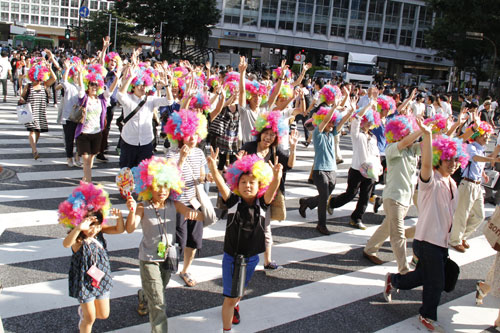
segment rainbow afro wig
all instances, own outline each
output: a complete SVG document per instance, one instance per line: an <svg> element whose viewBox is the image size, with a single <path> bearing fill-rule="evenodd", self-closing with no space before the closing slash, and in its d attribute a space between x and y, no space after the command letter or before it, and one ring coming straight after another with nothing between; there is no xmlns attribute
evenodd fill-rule
<svg viewBox="0 0 500 333"><path fill-rule="evenodd" d="M90 64L86 66L82 74L84 76L83 80L84 82L85 90L88 90L90 82L99 84L98 85L97 95L103 94L104 90L104 80L108 71L100 64Z"/></svg>
<svg viewBox="0 0 500 333"><path fill-rule="evenodd" d="M279 68L274 69L272 73L272 76L275 81L283 75L283 71L281 67L277 67ZM291 71L288 69L286 69L285 72L285 81L289 80L291 77Z"/></svg>
<svg viewBox="0 0 500 333"><path fill-rule="evenodd" d="M245 81L246 99L249 100L255 95L259 96L263 96L267 95L267 89L265 85L261 84L257 81L251 81L247 80Z"/></svg>
<svg viewBox="0 0 500 333"><path fill-rule="evenodd" d="M319 91L320 102L330 104L334 103L336 99L339 99L342 95L342 93L339 87L335 85L336 86L330 85L326 85Z"/></svg>
<svg viewBox="0 0 500 333"><path fill-rule="evenodd" d="M140 63L138 68L134 74L135 76L128 88L128 92L132 92L132 88L140 85L144 85L146 93L155 92L154 84L159 78L158 72L153 68L145 63Z"/></svg>
<svg viewBox="0 0 500 333"><path fill-rule="evenodd" d="M207 81L207 85L212 88L215 89L220 85L220 83L217 76L211 76Z"/></svg>
<svg viewBox="0 0 500 333"><path fill-rule="evenodd" d="M278 138L278 142L281 142L281 139L288 134L289 127L284 117L279 110L268 112L264 112L259 114L256 120L254 129L252 131L252 135L256 137L266 129L270 129L276 134Z"/></svg>
<svg viewBox="0 0 500 333"><path fill-rule="evenodd" d="M237 72L228 72L225 77L224 79L224 83L235 81L238 82L240 81L240 74Z"/></svg>
<svg viewBox="0 0 500 333"><path fill-rule="evenodd" d="M313 121L313 125L316 126L320 125L330 110L330 108L326 107L320 107L320 108L312 117ZM342 117L340 113L336 110L335 110L330 121L335 126L339 123Z"/></svg>
<svg viewBox="0 0 500 333"><path fill-rule="evenodd" d="M240 196L238 189L240 177L244 174L249 174L255 177L259 183L259 189L257 195L258 198L262 197L267 190L273 178L273 170L266 162L255 154L250 155L246 155L229 166L225 175L225 179L231 191Z"/></svg>
<svg viewBox="0 0 500 333"><path fill-rule="evenodd" d="M207 136L207 120L203 113L182 109L177 112L174 112L169 118L164 128L164 132L167 133L168 139L173 146L179 146L179 141L194 135L198 135L198 143Z"/></svg>
<svg viewBox="0 0 500 333"><path fill-rule="evenodd" d="M387 115L393 114L396 110L396 104L395 100L391 97L386 95L379 95L377 98L377 111L380 113L384 112L382 111L387 111Z"/></svg>
<svg viewBox="0 0 500 333"><path fill-rule="evenodd" d="M375 111L371 108L369 108L365 113L361 119L360 121L360 125L363 126L368 123L370 124L370 129L375 128L380 126L381 122L380 113L376 111ZM358 113L362 110L358 109L357 113Z"/></svg>
<svg viewBox="0 0 500 333"><path fill-rule="evenodd" d="M280 89L278 96L278 98L284 98L288 99L292 97L293 95L293 89L291 85L287 83L283 82ZM272 88L270 94L272 95L276 87L276 83Z"/></svg>
<svg viewBox="0 0 500 333"><path fill-rule="evenodd" d="M116 64L116 67L120 67L122 66L122 62L121 58L118 53L114 52L109 52L105 57L105 64L106 68L109 68L109 62L112 60L114 60Z"/></svg>
<svg viewBox="0 0 500 333"><path fill-rule="evenodd" d="M204 93L200 91L196 91L198 92L192 97L189 105L190 109L200 109L204 111L208 111L210 108L210 100L208 96Z"/></svg>
<svg viewBox="0 0 500 333"><path fill-rule="evenodd" d="M433 134L437 134L442 132L446 130L448 121L448 118L443 115L439 113L431 117L424 120L424 124L427 125L431 123L432 123L432 132Z"/></svg>
<svg viewBox="0 0 500 333"><path fill-rule="evenodd" d="M225 82L223 87L225 92L225 97L228 98L232 96L238 89L238 82L236 81L227 81L229 82Z"/></svg>
<svg viewBox="0 0 500 333"><path fill-rule="evenodd" d="M82 65L82 61L79 57L75 56L72 56L68 58L70 65L68 76L68 81L72 83L74 83L75 80L74 79L77 72L76 68L78 65ZM64 73L65 69L63 72L63 76L64 74Z"/></svg>
<svg viewBox="0 0 500 333"><path fill-rule="evenodd" d="M138 194L138 199L146 201L151 199L154 191L158 191L160 187L166 187L170 192L170 197L174 199L180 194L181 194L185 184L181 177L181 173L176 162L171 159L167 159L163 157L154 156L145 160L131 170L134 178L135 187L134 191Z"/></svg>
<svg viewBox="0 0 500 333"><path fill-rule="evenodd" d="M44 82L48 80L50 77L50 73L49 68L39 63L34 65L29 69L28 75L29 79L33 82L34 81Z"/></svg>
<svg viewBox="0 0 500 333"><path fill-rule="evenodd" d="M385 136L388 144L389 143L397 142L418 129L418 126L414 118L407 116L401 115L393 118L386 123L385 130Z"/></svg>
<svg viewBox="0 0 500 333"><path fill-rule="evenodd" d="M173 70L174 77L178 78L182 78L188 74L189 72L187 68L183 67L175 67Z"/></svg>
<svg viewBox="0 0 500 333"><path fill-rule="evenodd" d="M455 138L451 138L445 135L441 135L436 137L432 142L433 150L433 166L435 167L439 165L440 160L448 161L449 160L458 158L462 168L463 168L467 165L469 158L466 152L466 146L461 139Z"/></svg>
<svg viewBox="0 0 500 333"><path fill-rule="evenodd" d="M181 78L177 78L175 77L171 79L172 88L178 88L178 98L181 99L184 95L186 88L187 87L185 81Z"/></svg>
<svg viewBox="0 0 500 333"><path fill-rule="evenodd" d="M73 228L81 223L86 217L88 213L101 211L104 219L108 216L109 210L111 206L108 193L101 188L90 183L81 182L79 186L74 189L71 194L64 202L60 203L58 211L59 219L59 223L60 223L70 228Z"/></svg>
<svg viewBox="0 0 500 333"><path fill-rule="evenodd" d="M491 125L485 121L481 121L478 127L478 128L470 138L470 140L475 140L479 137L485 134L491 134L493 131L493 129ZM472 125L468 127L472 127L474 125Z"/></svg>

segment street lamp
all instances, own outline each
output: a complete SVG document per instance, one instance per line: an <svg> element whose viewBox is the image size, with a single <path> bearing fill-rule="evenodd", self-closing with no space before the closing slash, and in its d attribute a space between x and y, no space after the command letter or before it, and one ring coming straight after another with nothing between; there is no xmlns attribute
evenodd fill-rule
<svg viewBox="0 0 500 333"><path fill-rule="evenodd" d="M112 35L111 34L111 30L112 18L112 14L107 14L109 17L109 23L108 32L108 36Z"/></svg>
<svg viewBox="0 0 500 333"><path fill-rule="evenodd" d="M166 21L162 21L160 25L160 37L161 43L160 52L162 52L163 48L163 23L168 24L168 22Z"/></svg>
<svg viewBox="0 0 500 333"><path fill-rule="evenodd" d="M466 32L466 37L467 39L480 40L486 40L490 42L492 44L494 52L492 63L492 71L490 79L489 91L491 92L493 83L493 81L495 78L496 67L495 69L496 62L497 52L496 44L482 33L476 32Z"/></svg>
<svg viewBox="0 0 500 333"><path fill-rule="evenodd" d="M115 26L114 41L114 46L113 48L116 53L116 48L117 32L117 28L118 18L113 18L114 21L115 19Z"/></svg>

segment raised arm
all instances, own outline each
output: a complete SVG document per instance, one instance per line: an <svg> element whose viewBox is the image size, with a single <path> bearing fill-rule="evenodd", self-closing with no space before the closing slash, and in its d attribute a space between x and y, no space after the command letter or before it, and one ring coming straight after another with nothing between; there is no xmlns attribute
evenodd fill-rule
<svg viewBox="0 0 500 333"><path fill-rule="evenodd" d="M122 234L125 229L124 222L122 214L120 210L112 207L111 211L111 215L117 217L117 221L115 226L104 225L103 223L102 228L103 232L109 234Z"/></svg>
<svg viewBox="0 0 500 333"><path fill-rule="evenodd" d="M268 105L270 109L275 102L279 95L281 88L282 85L285 78L285 73L288 68L288 65L286 65L286 61L284 58L281 63L282 73L281 77L279 77L274 89L268 100Z"/></svg>
<svg viewBox="0 0 500 333"><path fill-rule="evenodd" d="M303 67L301 72L299 76L292 84L293 87L295 87L299 85L302 81L304 78L306 73L312 66L311 62L306 64L303 64Z"/></svg>
<svg viewBox="0 0 500 333"><path fill-rule="evenodd" d="M229 188L225 182L222 176L217 168L217 164L216 160L219 154L219 149L218 147L214 153L212 146L210 156L207 157L207 163L210 171L219 191L223 200L226 201L230 196L231 192Z"/></svg>
<svg viewBox="0 0 500 333"><path fill-rule="evenodd" d="M337 106L333 105L325 117L320 124L319 123L318 130L319 132L323 132L325 128L330 121Z"/></svg>
<svg viewBox="0 0 500 333"><path fill-rule="evenodd" d="M278 189L282 178L283 166L279 163L278 162L278 155L277 157L276 155L275 160L273 165L271 161L268 161L269 165L272 167L273 171L273 179L270 184L268 189L264 195L264 199L265 203L269 205L273 200Z"/></svg>
<svg viewBox="0 0 500 333"><path fill-rule="evenodd" d="M129 193L127 197L127 203L126 203L129 210L129 213L127 217L125 229L126 229L127 233L131 233L136 229L140 222L144 214L144 207L142 203L141 204L137 204L130 193Z"/></svg>
<svg viewBox="0 0 500 333"><path fill-rule="evenodd" d="M433 173L433 167L432 160L433 162L432 141L432 136L431 127L424 125L421 119L417 119L417 123L423 133L423 137L421 153L422 153L421 166L420 177L422 181L427 182L431 177Z"/></svg>
<svg viewBox="0 0 500 333"><path fill-rule="evenodd" d="M246 106L246 91L245 84L246 70L248 66L248 64L245 57L241 55L240 60L240 62L238 67L240 75L239 87L239 91L238 102L240 107L243 108Z"/></svg>
<svg viewBox="0 0 500 333"><path fill-rule="evenodd" d="M105 58L105 56L107 52L107 50L111 44L110 40L110 36L107 36L103 38L103 47L99 56L99 63L104 66Z"/></svg>

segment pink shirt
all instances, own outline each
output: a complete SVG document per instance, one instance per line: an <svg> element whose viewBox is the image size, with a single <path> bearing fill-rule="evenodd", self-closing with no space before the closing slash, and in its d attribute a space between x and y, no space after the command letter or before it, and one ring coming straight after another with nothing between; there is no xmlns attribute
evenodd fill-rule
<svg viewBox="0 0 500 333"><path fill-rule="evenodd" d="M438 172L434 170L432 175L428 182L423 182L419 177L418 200L418 222L416 226L415 239L428 242L435 245L446 248L448 247L448 240L458 199L457 187L455 181L450 177L444 177Z"/></svg>

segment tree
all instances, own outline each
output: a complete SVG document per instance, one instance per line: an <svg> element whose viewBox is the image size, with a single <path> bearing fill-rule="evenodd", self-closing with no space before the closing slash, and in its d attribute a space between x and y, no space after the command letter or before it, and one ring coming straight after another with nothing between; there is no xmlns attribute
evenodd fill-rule
<svg viewBox="0 0 500 333"><path fill-rule="evenodd" d="M211 26L217 24L220 18L220 12L216 7L216 0L132 0L128 1L115 2L115 10L136 23L135 32L145 32L149 34L159 33L163 21L162 36L162 49L164 57L169 53L170 46L174 41L178 39L181 47L181 55L185 48L185 39L192 38L196 45L201 47L206 46L209 37L211 33Z"/></svg>
<svg viewBox="0 0 500 333"><path fill-rule="evenodd" d="M135 45L139 43L139 40L134 37L135 33L135 26L132 21L120 15L115 11L95 11L97 12L92 12L87 21L82 21L82 40L90 40L93 46L99 49L102 49L102 39L108 34L109 26L109 14L118 19L116 47L119 51L123 46ZM113 44L114 42L115 21L113 19L111 29L111 38Z"/></svg>
<svg viewBox="0 0 500 333"><path fill-rule="evenodd" d="M477 92L480 80L485 80L490 76L484 70L484 64L491 61L494 52L491 43L486 40L485 41L465 39L466 32L480 32L495 42L496 45L500 46L500 37L497 32L500 31L500 16L497 15L500 11L500 1L496 0L427 0L427 4L436 14L435 24L425 35L426 46L438 50L439 55L454 61L455 65L460 71L467 70L476 74L476 90ZM490 67L489 72L497 70Z"/></svg>

